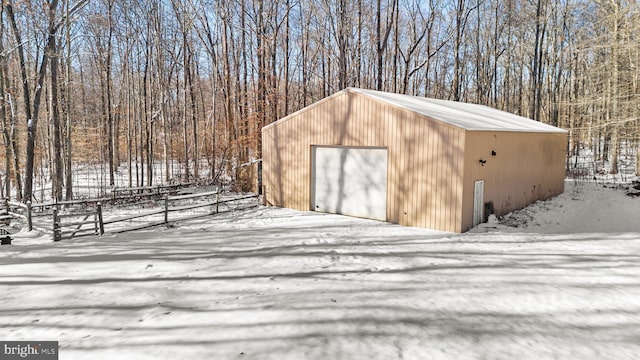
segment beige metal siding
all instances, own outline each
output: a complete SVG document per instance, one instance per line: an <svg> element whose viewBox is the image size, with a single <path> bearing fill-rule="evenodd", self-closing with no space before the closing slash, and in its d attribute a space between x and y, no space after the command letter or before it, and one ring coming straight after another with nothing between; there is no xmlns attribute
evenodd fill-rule
<svg viewBox="0 0 640 360"><path fill-rule="evenodd" d="M533 133L469 131L466 136L463 225L462 231L468 230L472 225L473 202L473 188L475 180L485 180L484 203L492 201L497 215L504 215L511 211L522 208L536 201L550 198L563 192L564 188L566 145L567 137L566 133ZM487 160L483 167L480 163L479 159ZM495 157L490 153L496 151Z"/></svg>
<svg viewBox="0 0 640 360"><path fill-rule="evenodd" d="M344 91L313 105L263 129L263 180L266 202L271 205L307 210L311 209L311 146L315 145L387 147L388 151L388 162L387 221L410 226L418 226L447 231L462 231L463 223L462 213L463 191L462 185L465 132L453 126L430 120L421 115L380 102L357 93Z"/></svg>

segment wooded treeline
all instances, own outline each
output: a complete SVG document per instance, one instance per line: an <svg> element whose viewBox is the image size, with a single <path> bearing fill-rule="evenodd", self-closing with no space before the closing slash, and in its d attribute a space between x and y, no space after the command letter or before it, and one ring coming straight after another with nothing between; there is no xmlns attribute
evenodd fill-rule
<svg viewBox="0 0 640 360"><path fill-rule="evenodd" d="M231 182L244 189L252 186L250 167L244 165L261 158L260 127L348 86L484 104L570 130L570 153L589 147L601 165L610 160L609 172L617 173L620 154L640 153L639 113L640 109L640 14L638 1L606 0L273 0L3 0L0 12L0 122L4 143L4 192L24 201L32 200L34 181L52 181L53 199L72 199L74 165L82 163L102 164L107 181L112 185L117 171L125 172L131 186L151 185L160 170L163 181L188 181Z"/></svg>

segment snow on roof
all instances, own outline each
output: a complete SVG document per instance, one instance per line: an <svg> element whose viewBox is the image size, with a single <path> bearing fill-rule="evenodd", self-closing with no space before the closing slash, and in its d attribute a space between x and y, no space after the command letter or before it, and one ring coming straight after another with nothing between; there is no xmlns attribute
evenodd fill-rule
<svg viewBox="0 0 640 360"><path fill-rule="evenodd" d="M474 104L398 94L355 88L348 88L347 91L359 93L386 103L406 109L463 129L475 131L513 131L536 132L551 132L564 133L566 130L486 106Z"/></svg>

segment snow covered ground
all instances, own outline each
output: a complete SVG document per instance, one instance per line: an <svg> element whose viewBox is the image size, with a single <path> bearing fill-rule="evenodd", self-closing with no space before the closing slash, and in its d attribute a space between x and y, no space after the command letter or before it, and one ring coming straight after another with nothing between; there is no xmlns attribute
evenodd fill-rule
<svg viewBox="0 0 640 360"><path fill-rule="evenodd" d="M564 194L459 235L333 215L261 207L180 223L175 227L51 243L31 242L33 234L20 233L12 246L0 246L0 340L59 340L62 359L638 359L640 348L640 199L627 196L622 191L590 183L569 183Z"/></svg>

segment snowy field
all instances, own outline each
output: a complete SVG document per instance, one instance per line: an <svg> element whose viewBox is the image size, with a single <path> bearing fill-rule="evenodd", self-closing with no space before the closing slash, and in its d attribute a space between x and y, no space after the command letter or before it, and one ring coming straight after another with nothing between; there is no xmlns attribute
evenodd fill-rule
<svg viewBox="0 0 640 360"><path fill-rule="evenodd" d="M33 241L34 234L18 233L13 245L0 247L0 340L59 340L62 359L638 359L640 348L640 198L626 197L625 192L590 183L568 184L564 194L460 235L332 215L260 207L133 233L82 238L57 243Z"/></svg>

